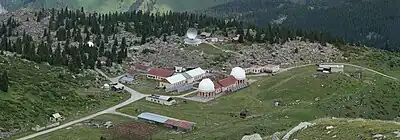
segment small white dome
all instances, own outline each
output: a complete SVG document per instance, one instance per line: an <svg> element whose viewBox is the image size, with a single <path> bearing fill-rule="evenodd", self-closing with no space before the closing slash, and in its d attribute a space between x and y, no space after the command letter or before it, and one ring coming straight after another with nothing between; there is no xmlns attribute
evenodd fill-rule
<svg viewBox="0 0 400 140"><path fill-rule="evenodd" d="M88 47L93 47L94 45L94 43L90 41L86 43L90 46Z"/></svg>
<svg viewBox="0 0 400 140"><path fill-rule="evenodd" d="M230 74L231 75L235 77L236 79L240 80L244 80L246 77L245 70L239 67L234 67L236 68L233 68Z"/></svg>
<svg viewBox="0 0 400 140"><path fill-rule="evenodd" d="M203 79L199 84L199 88L198 86L199 91L204 92L213 92L215 90L214 85L214 83L208 78Z"/></svg>

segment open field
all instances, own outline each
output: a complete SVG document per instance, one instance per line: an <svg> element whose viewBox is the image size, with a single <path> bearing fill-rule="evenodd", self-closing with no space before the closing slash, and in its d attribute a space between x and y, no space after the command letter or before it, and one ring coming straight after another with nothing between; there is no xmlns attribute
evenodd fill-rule
<svg viewBox="0 0 400 140"><path fill-rule="evenodd" d="M397 108L390 108L389 106L398 106L399 96L394 97L396 91L400 88L400 84L389 79L364 71L362 79L357 79L341 74L335 73L324 75L316 72L314 67L306 67L297 69L290 70L271 77L265 77L253 84L249 87L227 96L223 96L208 103L200 103L188 101L187 104L179 104L175 106L163 106L141 100L118 110L127 114L136 115L142 112L151 112L197 123L197 128L192 132L183 135L183 136L166 131L153 136L153 139L178 138L202 139L206 140L215 139L237 139L247 133L258 133L264 136L271 135L275 132L280 131L287 130L303 121L309 121L319 118L328 116L347 117L362 117L378 119L391 119L395 118ZM340 107L354 103L344 98L350 96L359 99L364 99L363 102L374 102L375 104L367 104L350 108ZM238 113L246 109L249 111L251 117L247 119L241 119ZM372 90L375 97L371 98L362 95L370 95ZM280 101L280 106L276 107L273 105L275 101ZM388 105L381 105L378 101L384 101ZM385 118L377 112L382 112L386 113ZM369 111L370 113L362 115L364 111Z"/></svg>
<svg viewBox="0 0 400 140"><path fill-rule="evenodd" d="M386 122L382 121L370 120L363 120L341 119L332 119L334 120L328 119L330 120L325 120L316 123L317 125L311 127L304 130L298 132L293 135L292 134L292 138L296 138L301 140L305 139L307 140L316 139L331 140L342 139L340 140L349 139L353 140L358 139L373 139L372 137L377 134L381 134L385 136L389 139L400 139L400 138L396 138L393 132L400 132L400 123ZM327 126L333 126L333 129L326 129Z"/></svg>
<svg viewBox="0 0 400 140"><path fill-rule="evenodd" d="M165 90L160 89L156 89L156 88L158 85L159 84L158 81L150 79L146 79L148 78L144 75L139 75L135 77L135 84L130 85L126 85L133 89L141 93L146 94L161 94L165 93Z"/></svg>
<svg viewBox="0 0 400 140"><path fill-rule="evenodd" d="M155 126L153 126L137 122L136 120L132 120L132 119L115 115L107 114L99 116L98 116L92 119L92 122L101 123L103 123L107 121L111 121L114 126L115 127L108 128L100 127L100 128L92 126L83 125L83 123L80 123L65 129L58 130L53 133L51 133L37 137L36 137L32 140L56 140L60 139L67 140L99 140L102 136L106 138L107 139L112 139L117 137L119 138L121 137L117 136L117 132L116 131L127 126L133 127L138 126L142 126L141 128L137 128L134 130L148 130L147 128L143 128L143 126L151 128L155 128ZM129 127L128 130L130 130Z"/></svg>

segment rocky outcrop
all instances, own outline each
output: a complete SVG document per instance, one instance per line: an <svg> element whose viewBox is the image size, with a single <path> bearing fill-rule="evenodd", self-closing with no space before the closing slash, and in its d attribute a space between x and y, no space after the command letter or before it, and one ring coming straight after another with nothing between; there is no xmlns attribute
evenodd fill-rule
<svg viewBox="0 0 400 140"><path fill-rule="evenodd" d="M305 122L301 122L301 123L289 131L282 139L283 140L289 140L290 136L300 130L305 129L311 126L315 125L315 123Z"/></svg>
<svg viewBox="0 0 400 140"><path fill-rule="evenodd" d="M256 134L251 135L247 135L243 136L241 140L262 140L262 138L260 134L254 133Z"/></svg>

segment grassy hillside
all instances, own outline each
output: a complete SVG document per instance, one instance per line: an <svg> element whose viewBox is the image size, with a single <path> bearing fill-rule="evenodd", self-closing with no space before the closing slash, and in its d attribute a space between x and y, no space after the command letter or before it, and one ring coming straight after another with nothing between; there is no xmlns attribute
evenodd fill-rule
<svg viewBox="0 0 400 140"><path fill-rule="evenodd" d="M310 121L318 118L330 116L342 117L357 117L364 112L369 111L368 115L363 116L367 118L388 119L392 120L399 115L396 106L399 105L400 96L397 91L400 87L400 83L369 72L350 67L346 67L346 73L350 74L361 71L363 75L361 79L349 77L344 74L317 74L315 66L303 68L295 69L270 77L265 77L261 79L247 88L229 95L223 96L209 103L201 103L193 102L181 103L175 106L163 106L142 100L126 107L120 109L119 111L129 114L136 115L142 112L152 112L198 123L195 131L183 135L184 138L203 139L236 139L247 133L259 133L264 136L273 134L274 132L288 130L303 121ZM153 139L170 138L179 138L183 136L166 131L159 133L152 137ZM339 106L353 105L353 101L346 98L348 96L353 96L352 99L363 99L363 106L356 106L349 108ZM246 109L250 112L251 117L246 119L238 118L239 112ZM274 101L280 101L280 106L274 107ZM384 102L387 104L370 104L370 102ZM374 93L374 98L365 97ZM384 116L380 115L381 112L389 112ZM343 112L355 112L347 115ZM325 103L332 106L323 106Z"/></svg>
<svg viewBox="0 0 400 140"><path fill-rule="evenodd" d="M166 10L177 11L192 11L207 8L221 4L231 1L233 0L200 0L202 1L196 0L157 0L156 5L156 7L162 9L162 8L166 8Z"/></svg>
<svg viewBox="0 0 400 140"><path fill-rule="evenodd" d="M48 119L51 114L58 112L70 120L90 112L100 111L99 109L113 105L127 97L125 94L115 94L105 93L95 88L90 88L94 86L91 81L96 81L94 78L94 74L74 75L62 68L49 66L43 64L39 65L34 63L21 60L16 58L6 57L0 55L0 69L9 71L8 72L10 83L10 87L7 93L0 91L0 129L23 128L31 129L30 127L38 124L42 126L48 123Z"/></svg>
<svg viewBox="0 0 400 140"><path fill-rule="evenodd" d="M313 139L334 140L339 139L373 139L372 137L377 134L381 134L387 137L387 139L399 139L398 137L396 138L393 132L399 132L400 123L391 122L387 121L367 120L359 119L322 119L316 121L316 125L306 129L298 132L294 134L291 138L304 139L310 140ZM326 129L327 126L333 126L333 129Z"/></svg>

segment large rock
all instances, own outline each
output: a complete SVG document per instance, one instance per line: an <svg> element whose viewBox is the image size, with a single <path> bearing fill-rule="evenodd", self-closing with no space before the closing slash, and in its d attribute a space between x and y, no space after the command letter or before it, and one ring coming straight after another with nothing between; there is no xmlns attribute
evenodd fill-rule
<svg viewBox="0 0 400 140"><path fill-rule="evenodd" d="M261 135L256 133L256 134L251 135L247 135L243 136L241 140L262 140L262 139Z"/></svg>

